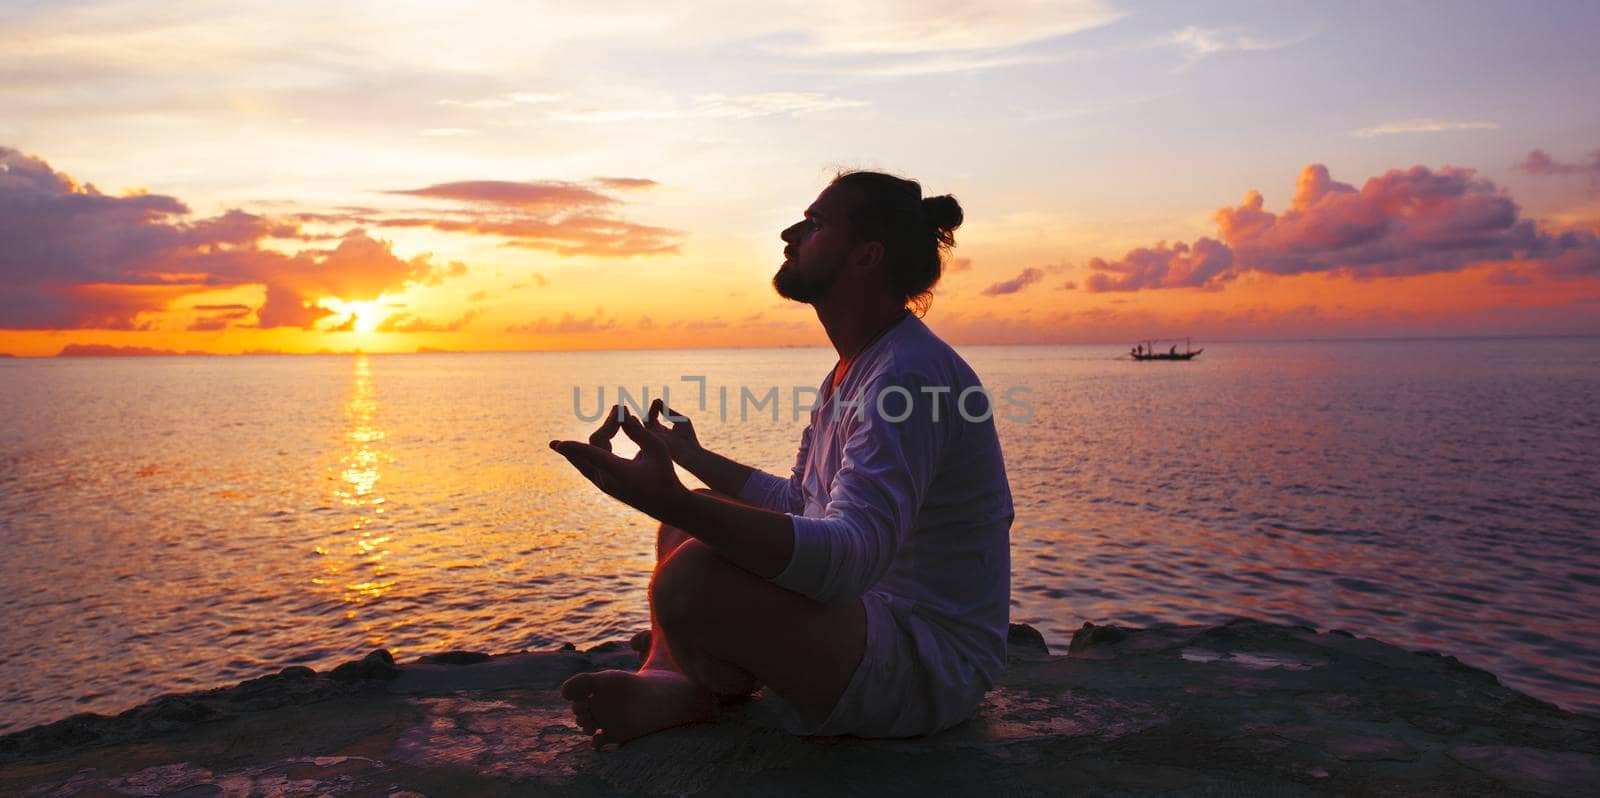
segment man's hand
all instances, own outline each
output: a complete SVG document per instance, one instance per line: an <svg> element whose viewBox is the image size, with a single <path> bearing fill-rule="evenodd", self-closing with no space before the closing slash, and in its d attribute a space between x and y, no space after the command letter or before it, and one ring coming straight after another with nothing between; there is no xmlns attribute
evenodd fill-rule
<svg viewBox="0 0 1600 798"><path fill-rule="evenodd" d="M677 478L668 444L652 433L622 405L615 405L601 426L592 434L587 444L575 441L550 441L550 447L568 459L576 469L605 493L659 520L688 492ZM623 459L611 453L611 440L619 428L641 448L633 459Z"/></svg>
<svg viewBox="0 0 1600 798"><path fill-rule="evenodd" d="M674 461L688 467L703 450L690 420L676 411L665 406L663 400L659 398L654 400L650 406L644 427L657 438L666 444ZM665 413L669 420L681 417L682 421L675 421L670 428L662 424L660 420Z"/></svg>

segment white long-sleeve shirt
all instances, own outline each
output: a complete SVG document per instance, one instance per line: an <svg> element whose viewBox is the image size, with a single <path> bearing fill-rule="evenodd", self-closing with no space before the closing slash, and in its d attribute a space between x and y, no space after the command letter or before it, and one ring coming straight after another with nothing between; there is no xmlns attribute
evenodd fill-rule
<svg viewBox="0 0 1600 798"><path fill-rule="evenodd" d="M1009 533L1014 510L992 414L995 406L966 362L917 318L909 314L857 355L837 389L829 391L832 373L823 381L820 405L812 411L791 476L785 479L757 470L738 493L742 501L792 515L795 550L786 568L771 581L828 605L852 599L869 590L885 595L892 611L934 661L922 663L934 679L968 693L975 675L989 688L1004 670L1010 591Z"/></svg>

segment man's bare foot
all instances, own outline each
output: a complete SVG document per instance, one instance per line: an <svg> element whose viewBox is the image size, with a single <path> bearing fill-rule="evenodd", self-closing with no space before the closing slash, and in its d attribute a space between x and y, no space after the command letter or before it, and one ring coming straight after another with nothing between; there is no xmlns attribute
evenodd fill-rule
<svg viewBox="0 0 1600 798"><path fill-rule="evenodd" d="M632 739L675 726L714 720L718 711L718 702L715 696L677 671L650 669L634 673L618 670L611 670L574 675L561 685L561 695L572 702L574 717L585 733L591 734L596 751L610 743L620 744Z"/></svg>

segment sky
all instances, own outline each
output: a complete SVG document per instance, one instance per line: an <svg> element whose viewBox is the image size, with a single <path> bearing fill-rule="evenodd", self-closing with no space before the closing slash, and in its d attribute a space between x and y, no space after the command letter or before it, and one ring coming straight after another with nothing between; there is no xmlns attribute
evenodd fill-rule
<svg viewBox="0 0 1600 798"><path fill-rule="evenodd" d="M983 2L371 3L0 1L0 353L41 357L67 351L259 352L610 349L825 345L813 310L776 297L769 281L783 259L779 237L839 169L880 169L921 181L926 195L954 194L966 212L926 321L955 344L1130 343L1139 338L1258 339L1415 336L1600 334L1600 58L1593 53L1600 3Z"/></svg>

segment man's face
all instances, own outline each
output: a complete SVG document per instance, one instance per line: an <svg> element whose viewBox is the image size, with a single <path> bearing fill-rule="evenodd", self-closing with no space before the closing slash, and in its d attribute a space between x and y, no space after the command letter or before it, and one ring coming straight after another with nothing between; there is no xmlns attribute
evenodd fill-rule
<svg viewBox="0 0 1600 798"><path fill-rule="evenodd" d="M785 260L773 279L774 288L780 296L803 303L814 303L825 296L844 272L854 246L847 214L851 197L847 190L835 186L824 190L805 212L803 220L784 230L780 235L785 244Z"/></svg>

